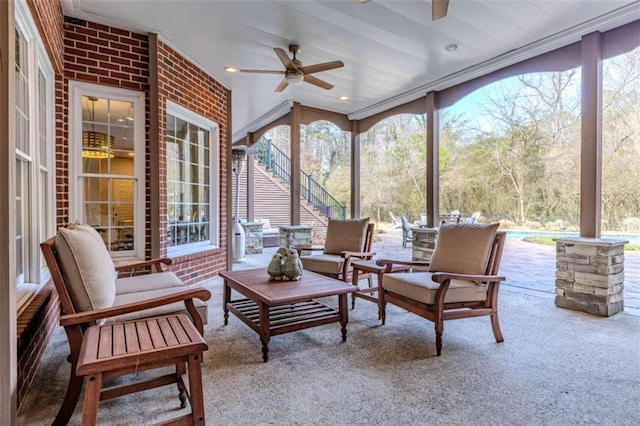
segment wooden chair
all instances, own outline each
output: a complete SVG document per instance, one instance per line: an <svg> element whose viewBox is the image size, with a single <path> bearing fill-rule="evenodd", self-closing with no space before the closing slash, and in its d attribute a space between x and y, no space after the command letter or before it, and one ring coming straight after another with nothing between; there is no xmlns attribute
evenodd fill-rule
<svg viewBox="0 0 640 426"><path fill-rule="evenodd" d="M299 253L304 269L347 282L351 282L352 268L351 263L355 260L370 260L374 254L371 249L375 224L369 222L368 218L362 219L330 219L328 224L326 241L324 246L299 246L295 247ZM306 251L322 251L322 255L302 255ZM372 278L370 274L361 275L361 279L367 278L371 288Z"/></svg>
<svg viewBox="0 0 640 426"><path fill-rule="evenodd" d="M431 262L400 261L387 259L378 259L377 264L385 267L388 272L395 265L409 265L413 267L428 267L428 272L394 273L383 273L381 287L380 302L381 320L384 325L386 318L386 303L392 303L435 323L436 354L441 355L443 329L445 320L490 315L493 333L497 342L503 341L498 319L498 296L499 284L506 278L497 275L506 236L506 232L496 232L498 224L485 225L473 224L447 224L443 223L439 229L438 238Z"/></svg>
<svg viewBox="0 0 640 426"><path fill-rule="evenodd" d="M392 220L393 226L392 230L393 229L398 229L402 227L402 225L401 218L395 217L393 213L390 211L389 210L389 214Z"/></svg>
<svg viewBox="0 0 640 426"><path fill-rule="evenodd" d="M212 296L204 287L191 289L183 284L173 273L164 271L164 267L171 264L171 259L157 259L119 267L115 267L100 235L91 226L75 224L59 230L58 235L47 240L40 245L60 300L61 308L60 325L65 328L70 348L68 360L71 364L69 383L63 402L53 424L58 426L67 424L77 404L84 380L76 371L81 348L86 330L93 325L102 324L182 313L187 313L202 336L207 316L207 305L203 302ZM184 365L176 363L176 373L173 382L156 378L125 386L124 391L103 389L103 399L177 382L185 369ZM181 407L186 407L185 388L179 384ZM126 274L126 278L117 278Z"/></svg>

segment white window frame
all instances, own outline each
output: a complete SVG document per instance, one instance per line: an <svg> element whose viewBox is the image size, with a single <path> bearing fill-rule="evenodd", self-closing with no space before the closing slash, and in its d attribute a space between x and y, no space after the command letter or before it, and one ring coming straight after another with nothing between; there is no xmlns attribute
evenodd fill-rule
<svg viewBox="0 0 640 426"><path fill-rule="evenodd" d="M171 246L167 247L167 255L174 257L195 253L207 250L219 248L220 244L220 188L219 184L220 156L219 124L188 109L172 101L167 100L166 105L165 117L169 115L176 117L209 131L209 137L210 157L209 161L210 167L210 192L209 206L210 218L209 241L205 241L175 246ZM167 129L164 129L166 135Z"/></svg>
<svg viewBox="0 0 640 426"><path fill-rule="evenodd" d="M145 219L146 205L145 188L146 184L145 163L145 150L146 146L145 135L145 92L69 80L69 186L70 222L82 222L83 214L83 195L81 180L82 173L82 105L81 100L83 96L91 96L132 103L134 115L134 183L135 187L134 192L134 249L121 252L110 251L112 258L122 259L127 258L144 259L145 247L145 232L146 224Z"/></svg>
<svg viewBox="0 0 640 426"><path fill-rule="evenodd" d="M17 278L16 304L18 316L33 298L51 278L39 246L41 241L55 234L56 201L55 136L55 74L45 47L26 1L20 0L15 2L15 27L27 43L26 56L28 78L29 154L25 156L16 148L16 158L28 159L29 169L28 181L23 184L28 185L27 198L22 201L29 209L24 237L24 274ZM44 126L40 126L38 79L40 72L44 76L45 82L44 93L45 99ZM46 160L43 165L40 156L40 129L44 130ZM47 171L46 183L41 184L40 173L43 168ZM46 201L42 202L43 196Z"/></svg>

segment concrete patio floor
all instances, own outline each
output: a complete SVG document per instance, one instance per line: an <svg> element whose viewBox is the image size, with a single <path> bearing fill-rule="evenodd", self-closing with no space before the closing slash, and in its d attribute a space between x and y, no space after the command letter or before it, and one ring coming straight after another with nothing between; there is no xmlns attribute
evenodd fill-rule
<svg viewBox="0 0 640 426"><path fill-rule="evenodd" d="M555 246L549 246L531 243L513 239L507 239L499 272L507 278L503 285L527 292L535 292L544 296L548 296L552 303L555 296ZM640 251L626 251L625 258L624 307L624 311L629 314L640 316ZM402 236L400 230L394 230L389 233L377 234L373 244L373 250L376 254L375 258L410 259L412 251L410 242L407 248L402 248ZM266 267L278 247L265 248L263 254L249 254L244 262L234 263L233 270Z"/></svg>

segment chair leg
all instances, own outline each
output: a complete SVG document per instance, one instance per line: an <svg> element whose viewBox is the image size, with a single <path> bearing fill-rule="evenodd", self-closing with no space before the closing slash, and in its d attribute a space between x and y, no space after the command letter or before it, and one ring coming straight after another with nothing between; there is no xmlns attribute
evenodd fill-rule
<svg viewBox="0 0 640 426"><path fill-rule="evenodd" d="M204 400L202 386L201 366L202 360L202 352L194 355L189 355L188 360L188 368L190 392L190 398L192 414L192 423L195 425L205 425L205 419Z"/></svg>
<svg viewBox="0 0 640 426"><path fill-rule="evenodd" d="M496 342L503 342L504 340L499 324L498 313L496 309L494 309L490 317L491 317L491 323L494 336L496 340Z"/></svg>
<svg viewBox="0 0 640 426"><path fill-rule="evenodd" d="M98 409L102 384L102 373L92 375L87 377L87 385L85 390L85 394L82 419L82 425L95 425L97 420Z"/></svg>
<svg viewBox="0 0 640 426"><path fill-rule="evenodd" d="M187 400L186 391L184 384L182 380L183 375L187 372L185 362L180 362L175 364L176 370L176 376L177 384L179 391L180 408L185 408L187 404Z"/></svg>
<svg viewBox="0 0 640 426"><path fill-rule="evenodd" d="M435 332L436 336L436 355L439 356L441 355L442 344L443 328L441 323L436 323L436 328Z"/></svg>
<svg viewBox="0 0 640 426"><path fill-rule="evenodd" d="M71 363L71 371L68 385L63 402L52 424L53 426L63 425L67 425L77 405L84 381L84 376L77 376L75 373L75 363Z"/></svg>
<svg viewBox="0 0 640 426"><path fill-rule="evenodd" d="M381 282L379 285L379 316L382 325L385 325L386 317L386 302L384 298L384 291L381 286Z"/></svg>

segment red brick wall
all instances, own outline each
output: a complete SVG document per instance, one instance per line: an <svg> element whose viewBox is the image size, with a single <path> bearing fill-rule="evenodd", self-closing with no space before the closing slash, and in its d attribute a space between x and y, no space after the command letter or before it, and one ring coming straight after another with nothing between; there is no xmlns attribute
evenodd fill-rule
<svg viewBox="0 0 640 426"><path fill-rule="evenodd" d="M219 188L220 204L220 248L177 258L172 266L172 270L178 274L185 283L195 282L215 276L220 271L226 269L226 226L227 220L225 207L227 203L226 194L227 177L226 161L228 125L227 118L227 109L230 93L219 83L160 40L157 48L159 107L160 183L160 229L167 229L166 184L166 131L166 103L170 100L219 124L220 152ZM167 235L160 232L160 245L161 257L167 254Z"/></svg>
<svg viewBox="0 0 640 426"><path fill-rule="evenodd" d="M18 360L17 383L18 392L17 397L17 403L19 408L35 376L40 360L57 325L59 314L59 303L57 294L53 289L53 283L48 283L17 319L17 346Z"/></svg>
<svg viewBox="0 0 640 426"><path fill-rule="evenodd" d="M30 10L46 48L56 74L61 74L63 71L63 16L59 0L29 0L28 3Z"/></svg>

